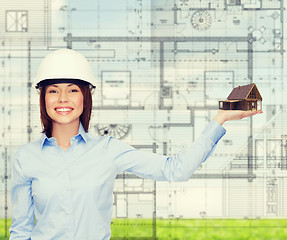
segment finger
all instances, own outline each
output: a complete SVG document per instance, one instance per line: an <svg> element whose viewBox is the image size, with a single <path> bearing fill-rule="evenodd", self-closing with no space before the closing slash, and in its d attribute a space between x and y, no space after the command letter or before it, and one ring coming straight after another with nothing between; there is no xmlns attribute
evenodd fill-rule
<svg viewBox="0 0 287 240"><path fill-rule="evenodd" d="M253 115L264 113L261 111L253 111L249 112L246 112L246 117L248 117L255 116Z"/></svg>
<svg viewBox="0 0 287 240"><path fill-rule="evenodd" d="M253 111L254 115L263 113L263 111L254 111L254 113Z"/></svg>

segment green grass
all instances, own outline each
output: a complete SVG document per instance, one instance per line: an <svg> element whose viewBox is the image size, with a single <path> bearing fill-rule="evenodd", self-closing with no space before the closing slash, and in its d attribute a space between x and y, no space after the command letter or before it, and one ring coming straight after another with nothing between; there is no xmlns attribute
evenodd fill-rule
<svg viewBox="0 0 287 240"><path fill-rule="evenodd" d="M217 219L209 219L205 220L197 219L157 219L156 224L156 235L158 240L287 240L287 219L265 219L251 220ZM119 238L124 239L132 239L133 237L144 238L153 237L153 219L113 219L111 224L112 232L112 238L115 239ZM0 240L5 240L5 223L4 219L0 219ZM11 220L8 220L8 229L11 224Z"/></svg>
<svg viewBox="0 0 287 240"><path fill-rule="evenodd" d="M0 240L5 240L9 238L7 238L5 238L5 219L0 219ZM7 228L8 237L9 237L9 228L11 225L11 219L8 219L7 224L7 226L8 230Z"/></svg>
<svg viewBox="0 0 287 240"><path fill-rule="evenodd" d="M213 219L203 220L199 219L161 220L157 220L156 229L158 239L163 240L228 240L287 240L287 219L280 220L276 219L272 220L268 219L254 220L235 220ZM115 219L112 224L112 237L118 237L123 236L127 239L132 236L143 237L148 237L152 236L152 220L122 219Z"/></svg>

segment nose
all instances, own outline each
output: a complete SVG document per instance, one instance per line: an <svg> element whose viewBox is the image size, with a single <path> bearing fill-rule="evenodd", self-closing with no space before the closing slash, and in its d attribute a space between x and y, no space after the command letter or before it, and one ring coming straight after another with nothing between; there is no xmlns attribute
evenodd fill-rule
<svg viewBox="0 0 287 240"><path fill-rule="evenodd" d="M61 91L59 95L58 103L59 101L59 103L68 102L68 97L65 91Z"/></svg>

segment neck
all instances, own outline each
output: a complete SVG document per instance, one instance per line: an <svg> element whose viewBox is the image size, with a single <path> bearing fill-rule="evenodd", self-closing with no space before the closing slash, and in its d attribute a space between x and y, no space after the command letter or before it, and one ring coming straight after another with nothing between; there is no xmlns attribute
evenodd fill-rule
<svg viewBox="0 0 287 240"><path fill-rule="evenodd" d="M53 123L52 137L53 137L56 139L57 143L62 149L66 150L70 145L70 138L78 134L79 124L80 124L79 121L74 121L74 122L67 124L61 124L54 122Z"/></svg>

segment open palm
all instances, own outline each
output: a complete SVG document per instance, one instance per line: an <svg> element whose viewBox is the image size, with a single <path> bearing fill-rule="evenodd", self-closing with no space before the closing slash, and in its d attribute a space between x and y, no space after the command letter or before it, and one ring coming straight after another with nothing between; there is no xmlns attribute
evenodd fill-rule
<svg viewBox="0 0 287 240"><path fill-rule="evenodd" d="M218 121L221 125L222 124L226 121L234 120L238 120L249 117L254 116L254 115L264 113L261 111L251 111L233 110L218 110L218 111L215 117L214 116L214 120Z"/></svg>

